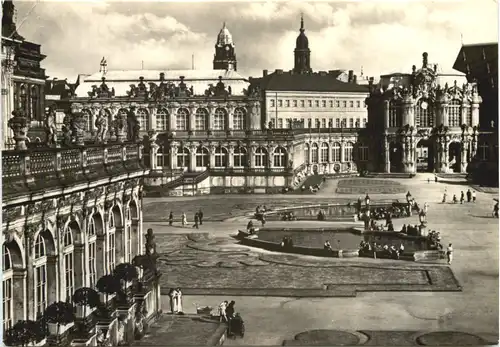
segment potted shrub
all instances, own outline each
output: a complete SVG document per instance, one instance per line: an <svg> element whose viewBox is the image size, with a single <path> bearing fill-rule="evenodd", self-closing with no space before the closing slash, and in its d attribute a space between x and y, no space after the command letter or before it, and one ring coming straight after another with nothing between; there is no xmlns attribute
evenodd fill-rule
<svg viewBox="0 0 500 347"><path fill-rule="evenodd" d="M65 332L74 325L74 321L75 317L73 312L74 306L70 303L60 301L53 303L46 308L44 315L45 320L47 324L50 335L59 335Z"/></svg>
<svg viewBox="0 0 500 347"><path fill-rule="evenodd" d="M91 310L97 307L100 301L98 292L91 288L87 287L83 287L76 290L73 295L73 302L76 306L76 318L83 318L87 317L87 312L92 312Z"/></svg>
<svg viewBox="0 0 500 347"><path fill-rule="evenodd" d="M114 294L118 291L120 290L120 286L119 279L118 279L113 275L104 275L97 281L96 286L97 290L104 295L105 299L106 300L102 300L105 304L108 302L109 296L110 294Z"/></svg>
<svg viewBox="0 0 500 347"><path fill-rule="evenodd" d="M130 263L122 263L118 265L117 265L114 271L114 275L121 283L121 281L125 282L125 286L123 287L127 288L130 287L133 281L138 279L138 272L136 266Z"/></svg>
<svg viewBox="0 0 500 347"><path fill-rule="evenodd" d="M21 347L30 346L43 345L46 336L45 331L41 325L37 322L29 320L21 320L23 321L18 321L15 325L6 331L5 331L3 339L5 346L23 346Z"/></svg>

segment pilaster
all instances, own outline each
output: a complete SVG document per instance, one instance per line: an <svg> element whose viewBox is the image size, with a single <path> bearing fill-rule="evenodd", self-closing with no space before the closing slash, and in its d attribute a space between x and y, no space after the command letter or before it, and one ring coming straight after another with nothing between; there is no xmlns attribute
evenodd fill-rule
<svg viewBox="0 0 500 347"><path fill-rule="evenodd" d="M228 152L228 166L229 168L233 168L234 166L234 147L233 145L229 145Z"/></svg>
<svg viewBox="0 0 500 347"><path fill-rule="evenodd" d="M216 146L213 144L212 143L209 147L209 160L210 168L214 168L215 166L215 152Z"/></svg>
<svg viewBox="0 0 500 347"><path fill-rule="evenodd" d="M190 132L194 132L195 130L195 121L196 107L194 104L190 104L188 109L189 109L188 125L188 129Z"/></svg>
<svg viewBox="0 0 500 347"><path fill-rule="evenodd" d="M171 145L170 150L170 168L172 169L176 169L177 167L177 158L178 146L176 145Z"/></svg>
<svg viewBox="0 0 500 347"><path fill-rule="evenodd" d="M411 126L415 126L414 107L414 101L412 96L410 95L405 95L402 100L401 106L402 110L402 126L408 125Z"/></svg>
<svg viewBox="0 0 500 347"><path fill-rule="evenodd" d="M384 100L383 103L383 109L384 121L385 127L386 129L390 127L389 117L390 109L390 101L388 100Z"/></svg>
<svg viewBox="0 0 500 347"><path fill-rule="evenodd" d="M190 172L194 172L196 169L196 154L197 146L195 145L191 145L189 149L189 170Z"/></svg>

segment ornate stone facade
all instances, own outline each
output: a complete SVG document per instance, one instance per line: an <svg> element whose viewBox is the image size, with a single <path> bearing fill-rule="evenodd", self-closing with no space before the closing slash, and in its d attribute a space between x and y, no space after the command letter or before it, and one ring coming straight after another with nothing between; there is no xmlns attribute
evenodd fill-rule
<svg viewBox="0 0 500 347"><path fill-rule="evenodd" d="M369 169L374 171L414 173L418 171L443 172L466 172L468 164L479 148L485 150L478 141L479 131L479 109L481 100L475 84L467 83L464 76L458 74L450 75L439 73L436 65L429 66L427 53L423 53L423 65L418 71L414 65L411 74L383 75L379 86L370 85L370 95L366 100L368 108L368 127L361 137L372 144L371 148Z"/></svg>

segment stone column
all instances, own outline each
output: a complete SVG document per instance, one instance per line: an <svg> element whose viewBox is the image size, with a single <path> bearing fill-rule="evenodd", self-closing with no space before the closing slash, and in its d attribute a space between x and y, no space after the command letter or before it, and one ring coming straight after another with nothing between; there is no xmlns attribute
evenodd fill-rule
<svg viewBox="0 0 500 347"><path fill-rule="evenodd" d="M151 170L153 170L157 169L157 153L160 146L155 142L151 142L153 143L150 143L150 166Z"/></svg>
<svg viewBox="0 0 500 347"><path fill-rule="evenodd" d="M232 132L233 130L234 116L234 112L235 108L234 105L230 104L227 107L227 113L228 111L227 118L227 122L225 130L229 132Z"/></svg>
<svg viewBox="0 0 500 347"><path fill-rule="evenodd" d="M196 169L196 149L197 149L195 145L191 145L189 149L190 149L190 154L189 167L189 171L194 172Z"/></svg>
<svg viewBox="0 0 500 347"><path fill-rule="evenodd" d="M171 145L170 150L170 168L172 169L176 169L177 167L177 153L178 149L177 145Z"/></svg>
<svg viewBox="0 0 500 347"><path fill-rule="evenodd" d="M411 126L415 126L414 111L414 101L412 96L411 95L408 95L404 96L401 103L402 113L402 126L408 125Z"/></svg>
<svg viewBox="0 0 500 347"><path fill-rule="evenodd" d="M250 146L249 155L249 163L248 167L251 168L255 168L255 157L257 146L253 145Z"/></svg>
<svg viewBox="0 0 500 347"><path fill-rule="evenodd" d="M85 260L85 244L75 244L74 247L74 289L87 286L86 276L85 276L88 272L85 265L87 263Z"/></svg>
<svg viewBox="0 0 500 347"><path fill-rule="evenodd" d="M384 151L384 172L389 173L390 173L390 150L389 146L388 137L386 136L384 136L384 147L383 145Z"/></svg>
<svg viewBox="0 0 500 347"><path fill-rule="evenodd" d="M214 117L216 106L214 103L210 103L208 106L208 111L207 130L211 132L213 132L214 128Z"/></svg>
<svg viewBox="0 0 500 347"><path fill-rule="evenodd" d="M341 141L341 146L340 151L341 151L340 155L340 159L341 163L344 163L345 161L345 142L343 141Z"/></svg>
<svg viewBox="0 0 500 347"><path fill-rule="evenodd" d="M385 128L389 128L390 126L389 118L390 108L390 104L389 100L384 100L383 103L383 111Z"/></svg>
<svg viewBox="0 0 500 347"><path fill-rule="evenodd" d="M169 131L171 132L175 132L177 127L176 126L177 108L171 107L169 107L168 109L169 115L168 113L169 125Z"/></svg>
<svg viewBox="0 0 500 347"><path fill-rule="evenodd" d="M63 300L62 295L60 288L63 287L64 278L58 275L64 272L60 270L58 266L58 256L55 255L47 257L47 303L49 306L51 302ZM63 265L62 256L59 264L62 268Z"/></svg>
<svg viewBox="0 0 500 347"><path fill-rule="evenodd" d="M210 154L209 160L210 168L214 168L215 166L215 152L216 146L214 145L210 145L209 148L209 156Z"/></svg>
<svg viewBox="0 0 500 347"><path fill-rule="evenodd" d="M13 324L19 320L24 320L28 319L28 306L32 306L33 302L30 303L27 299L28 298L27 291L27 273L26 269L14 269L13 278L13 317ZM30 281L33 281L32 277Z"/></svg>
<svg viewBox="0 0 500 347"><path fill-rule="evenodd" d="M189 105L189 119L188 130L191 132L195 131L195 117L196 107L193 105Z"/></svg>
<svg viewBox="0 0 500 347"><path fill-rule="evenodd" d="M467 171L467 167L468 163L467 159L468 155L468 141L469 141L467 137L462 137L462 140L460 144L461 146L461 161L460 172L462 173L466 173Z"/></svg>
<svg viewBox="0 0 500 347"><path fill-rule="evenodd" d="M150 119L148 120L150 129L142 129L143 131L147 131L155 129L157 129L157 125L156 116L157 108L155 107L149 107L148 118Z"/></svg>
<svg viewBox="0 0 500 347"><path fill-rule="evenodd" d="M34 241L33 239L35 230L30 230L29 236L25 236L24 245L25 243L26 257L26 279L27 277L26 286L26 298L22 298L25 300L25 306L27 319L36 319L36 312L34 293L34 268L33 264L34 254L33 249Z"/></svg>
<svg viewBox="0 0 500 347"><path fill-rule="evenodd" d="M477 91L472 93L472 97L471 106L472 122L471 126L479 126L479 107L481 102L481 98L480 97L477 93Z"/></svg>
<svg viewBox="0 0 500 347"><path fill-rule="evenodd" d="M228 166L229 168L233 168L234 166L234 147L233 145L229 145L228 154Z"/></svg>
<svg viewBox="0 0 500 347"><path fill-rule="evenodd" d="M469 107L467 103L467 99L465 97L462 102L461 109L461 113L460 117L461 121L460 120L460 125L466 124L468 126L470 126L470 124L467 124L467 116L468 110L469 112Z"/></svg>

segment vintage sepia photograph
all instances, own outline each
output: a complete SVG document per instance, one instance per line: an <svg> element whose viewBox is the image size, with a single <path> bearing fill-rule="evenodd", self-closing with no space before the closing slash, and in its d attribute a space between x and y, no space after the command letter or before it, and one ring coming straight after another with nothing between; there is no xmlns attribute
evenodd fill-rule
<svg viewBox="0 0 500 347"><path fill-rule="evenodd" d="M498 5L496 0L336 1L254 1L2 0L1 78L2 266L2 344L7 347L200 346L483 346L499 344L499 292Z"/></svg>

